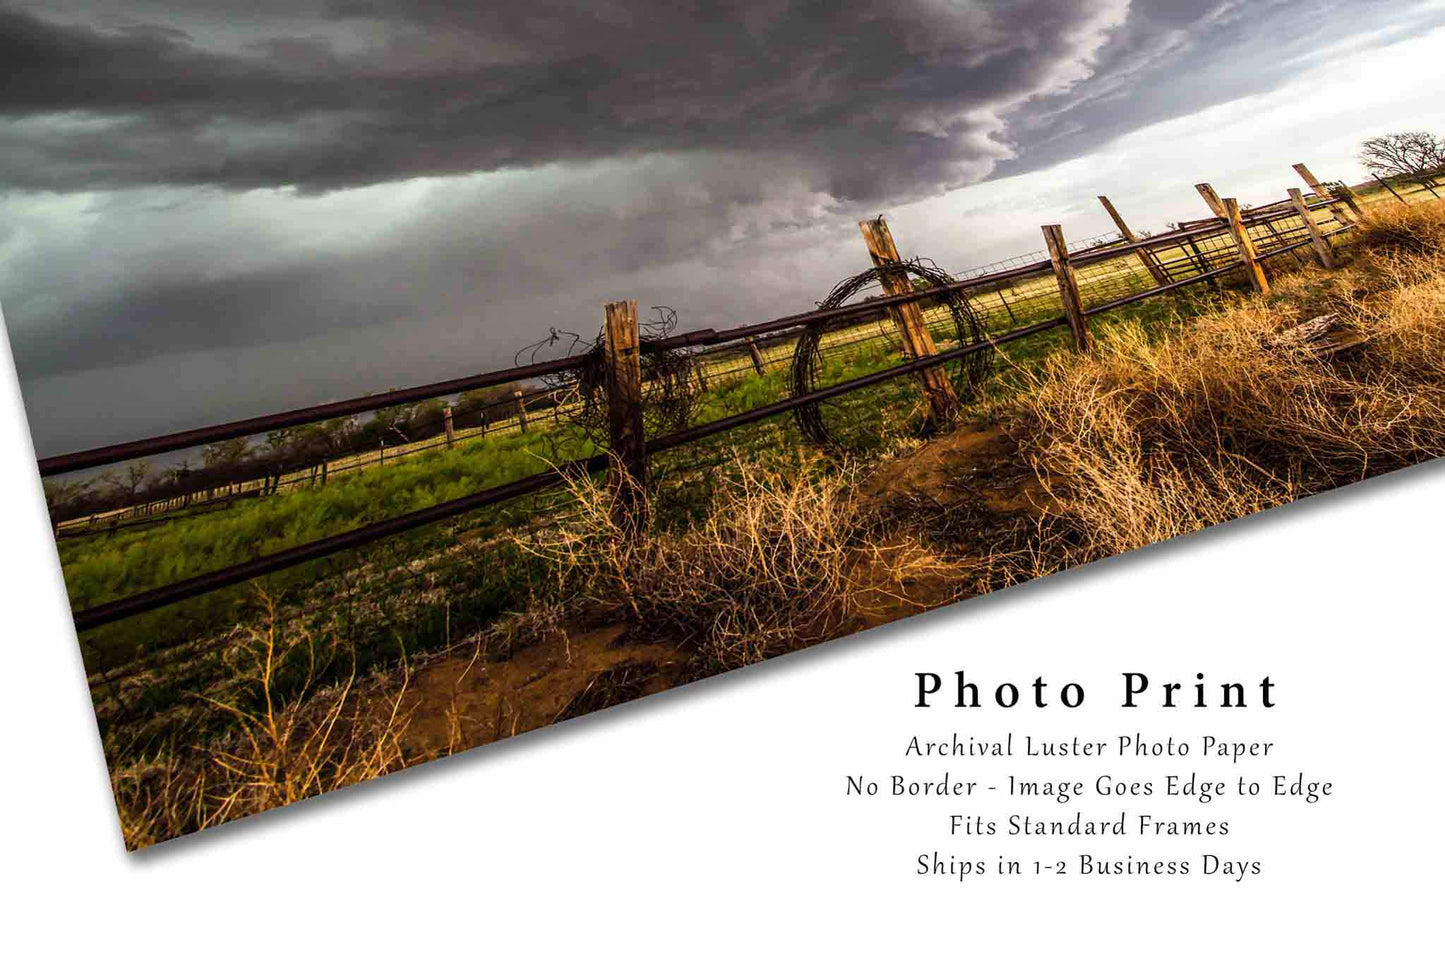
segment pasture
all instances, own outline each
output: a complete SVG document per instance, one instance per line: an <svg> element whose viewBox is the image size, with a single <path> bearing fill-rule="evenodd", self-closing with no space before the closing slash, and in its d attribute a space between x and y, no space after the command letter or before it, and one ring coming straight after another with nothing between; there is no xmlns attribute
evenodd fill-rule
<svg viewBox="0 0 1445 964"><path fill-rule="evenodd" d="M206 762L181 746L225 745L261 705L353 714L347 732L370 732L373 700L400 700L417 672L414 739L395 760L411 762L520 731L1126 548L1134 536L1102 535L1086 516L1097 500L1060 482L1080 475L1077 466L1040 467L1057 449L1031 428L1069 379L1095 365L1065 320L1070 307L1059 272L1076 272L1081 314L1118 371L1195 328L1261 309L1273 327L1327 302L1356 269L1331 273L1314 266L1305 229L1284 217L1248 226L1279 292L1258 292L1227 231L1214 224L1142 249L1115 239L1092 239L1072 251L1078 268L1033 259L960 286L985 340L960 339L948 301L929 287L912 292L960 407L941 422L908 366L907 332L880 313L822 328L805 391L829 396L814 404L832 440L821 448L797 419L799 330L784 324L758 342L718 336L723 348L680 352L681 385L645 404L685 404L681 413L652 413L643 528L619 520L615 467L568 475L555 484L82 631L80 638L116 786L150 787L150 761L163 757L187 773ZM544 417L387 447L385 462L331 460L327 473L301 470L263 497L237 500L215 511L171 512L147 526L98 531L58 542L68 593L78 613L525 480L604 453L609 440L573 417L585 401L544 385L554 395ZM468 718L432 683L471 671L481 665L479 717ZM554 696L538 702L520 690L572 666ZM1047 504L1074 533L1058 543L1045 527ZM1153 521L1143 544L1195 523ZM1239 514L1245 502L1201 509L1212 522ZM1046 417L1065 426L1082 398ZM988 369L968 369L974 349L987 352Z"/></svg>

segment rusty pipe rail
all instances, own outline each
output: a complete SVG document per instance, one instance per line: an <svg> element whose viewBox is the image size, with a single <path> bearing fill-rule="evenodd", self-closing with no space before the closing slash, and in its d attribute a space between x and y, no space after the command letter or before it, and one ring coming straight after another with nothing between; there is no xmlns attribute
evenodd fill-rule
<svg viewBox="0 0 1445 964"><path fill-rule="evenodd" d="M124 443L96 448L38 460L42 478L253 435L402 404L450 395L465 391L532 379L577 368L584 364L581 357L564 358L371 395Z"/></svg>
<svg viewBox="0 0 1445 964"><path fill-rule="evenodd" d="M470 512L560 485L573 473L606 469L612 456L604 454L571 461L549 470L479 492L86 609L74 613L77 630L82 632ZM579 356L494 372L82 452L40 461L42 475L51 475L408 402L570 370L585 363ZM648 454L660 453L809 405L944 364L1064 325L1067 318L1059 316L961 347L931 355L649 441ZM948 285L887 297L853 306L804 313L721 331L706 329L652 343L652 348L715 344L793 328L801 329L935 296L1052 271L1047 261L1024 265ZM1075 264L1116 258L1136 250L1220 232L1216 224L1080 253ZM1244 264L1236 258L1227 264L1166 285L1138 292L1087 310L1086 315L1097 315L1234 271ZM1310 244L1307 239L1263 253L1262 258L1274 257ZM1327 238L1352 229L1350 224L1326 233Z"/></svg>
<svg viewBox="0 0 1445 964"><path fill-rule="evenodd" d="M506 484L241 563L74 613L77 630L82 632L347 550L356 548L462 514L560 485L573 473L598 471L607 467L612 456L605 454L577 460ZM1060 317L1010 332L995 338L915 360L809 393L649 441L648 454L655 454L808 405L926 369L1064 324L1066 319Z"/></svg>

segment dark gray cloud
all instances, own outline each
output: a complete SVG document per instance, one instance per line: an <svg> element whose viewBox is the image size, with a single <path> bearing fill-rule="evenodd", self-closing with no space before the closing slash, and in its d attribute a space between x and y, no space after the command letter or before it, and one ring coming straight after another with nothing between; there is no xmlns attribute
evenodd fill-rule
<svg viewBox="0 0 1445 964"><path fill-rule="evenodd" d="M0 115L29 122L0 133L0 184L33 191L153 184L215 185L231 189L284 186L319 191L426 175L446 175L661 152L739 150L766 155L781 167L808 170L814 187L842 199L876 200L945 189L990 173L992 162L1017 149L1010 172L1059 159L1106 136L1279 82L1282 50L1331 28L1339 2L1017 0L1007 3L889 0L839 4L826 0L647 2L480 4L467 0L365 0L249 4L242 18L231 4L113 3L102 17L62 3L0 9L0 61L7 65ZM1396 15L1410 3L1369 4L1375 14Z"/></svg>
<svg viewBox="0 0 1445 964"><path fill-rule="evenodd" d="M235 348L394 325L431 333L466 332L475 368L509 357L526 334L553 324L585 329L608 294L607 284L692 261L731 265L795 243L798 232L813 231L826 210L837 211L833 201L736 155L707 155L562 167L299 198L266 192L238 196L173 189L125 192L122 201L80 203L64 220L80 224L90 264L82 271L75 262L76 232L45 224L56 215L42 202L32 214L17 206L0 226L0 251L10 238L27 242L0 272L7 287L6 312L21 378L32 379L64 372L131 363L158 354ZM757 307L744 295L733 296L732 307ZM689 311L698 324L720 320ZM726 304L709 297L710 310L723 311Z"/></svg>
<svg viewBox="0 0 1445 964"><path fill-rule="evenodd" d="M1030 97L1056 92L1080 77L1103 33L1122 19L1125 3L1047 0L965 5L919 0L841 4L820 0L742 5L720 2L574 4L547 0L518 5L354 1L315 5L311 28L224 48L224 27L204 45L191 32L137 16L132 24L64 23L14 9L0 15L0 61L8 64L0 114L32 121L5 137L0 182L24 189L62 190L158 183L325 190L424 175L443 175L662 152L725 150L758 152L812 170L816 187L841 198L879 198L949 186L983 173L976 163L1003 153L991 139L1004 112ZM65 111L69 123L45 123Z"/></svg>
<svg viewBox="0 0 1445 964"><path fill-rule="evenodd" d="M697 327L806 308L858 255L853 219L993 176L1036 169L1092 151L1114 136L1283 82L1297 54L1357 33L1378 44L1442 18L1403 0L1359 4L1172 0L1018 0L998 3L919 0L718 2L478 3L473 0L119 0L98 11L90 0L0 1L0 295L27 397L94 410L84 384L141 385L156 398L120 398L117 408L226 417L494 367L550 325L583 330L595 325L599 301L619 296L678 305ZM170 358L210 373L261 365L225 378L225 400L175 400L163 374ZM53 448L104 440L105 426L48 411L31 413L37 442Z"/></svg>

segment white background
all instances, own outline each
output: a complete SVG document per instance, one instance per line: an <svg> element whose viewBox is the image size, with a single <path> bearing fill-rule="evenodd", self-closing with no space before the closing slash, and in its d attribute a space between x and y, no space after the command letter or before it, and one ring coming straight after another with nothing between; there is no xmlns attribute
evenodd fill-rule
<svg viewBox="0 0 1445 964"><path fill-rule="evenodd" d="M0 548L0 602L6 615L3 727L7 943L25 960L38 953L113 959L350 957L623 955L648 959L827 953L837 957L1006 954L1012 959L1341 960L1418 954L1438 928L1441 835L1439 562L1445 467L1427 465L1161 547L923 617L131 856L124 853L7 347L0 356L0 489L8 536ZM1301 769L1335 782L1337 796L1323 804L1147 806L1152 813L1227 818L1236 829L1224 842L1182 845L972 842L946 835L955 802L844 798L844 773L936 775L981 764L902 762L908 736L997 735L1009 729L1041 735L1215 734L1277 741L1280 773ZM1240 884L1220 878L993 878L967 882L914 875L919 852L1031 855L1043 852L1194 856L1204 849L1263 861L1264 874ZM1082 682L1089 698L1079 711L913 709L913 672L963 669L980 681ZM1276 710L1117 710L1118 674L1131 669L1163 679L1274 679ZM1035 778L1095 775L1099 765L1013 765ZM1190 763L1227 777L1234 770L1192 759ZM1130 766L1155 778L1169 766Z"/></svg>

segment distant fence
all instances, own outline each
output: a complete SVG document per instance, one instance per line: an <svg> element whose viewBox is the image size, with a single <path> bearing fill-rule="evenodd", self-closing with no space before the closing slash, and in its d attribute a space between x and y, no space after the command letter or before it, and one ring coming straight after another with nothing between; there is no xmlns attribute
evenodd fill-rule
<svg viewBox="0 0 1445 964"><path fill-rule="evenodd" d="M275 495L286 489L325 484L339 475L395 462L428 451L454 447L471 439L519 434L560 419L565 410L553 389L518 389L497 401L456 412L449 406L432 418L407 420L403 430L393 430L369 447L348 447L315 460L280 459L249 461L235 467L170 473L175 480L166 486L174 491L118 508L76 513L56 521L56 536L65 540L163 524L179 512L187 516L227 508L241 500ZM193 487L184 486L188 478Z"/></svg>
<svg viewBox="0 0 1445 964"><path fill-rule="evenodd" d="M1294 191L1283 201L1245 211L1234 198L1220 198L1207 183L1196 187L1214 215L1146 238L1136 235L1105 196L1100 199L1120 233L1071 247L1058 224L1042 227L1046 249L948 283L920 289L910 283L887 226L881 219L859 223L885 293L876 299L719 330L705 329L649 340L640 339L636 301L619 301L606 305L602 357L609 452L573 461L465 496L75 612L76 629L84 631L562 484L571 474L608 470L628 488L647 484L649 458L717 435L907 376L915 376L935 416L950 417L959 401L941 366L1055 329L1067 328L1075 349L1087 351L1091 343L1090 318L1241 270L1258 291L1269 291L1263 262L1284 257L1334 266L1330 238L1353 228L1362 210L1350 189L1327 190L1302 164L1294 166L1313 193ZM723 382L767 373L797 349L803 335L827 329L849 345L847 325L887 318L894 328L855 338L886 338L904 354L902 363L648 439L643 429L643 355L649 352L688 352L697 362L699 379ZM573 356L39 460L42 477L54 476L490 387L576 375L596 358ZM925 319L922 306L956 294L987 321L985 339L939 348L937 325ZM458 442L449 420L442 440L423 444L426 449ZM1413 195L1388 188L1401 201Z"/></svg>

